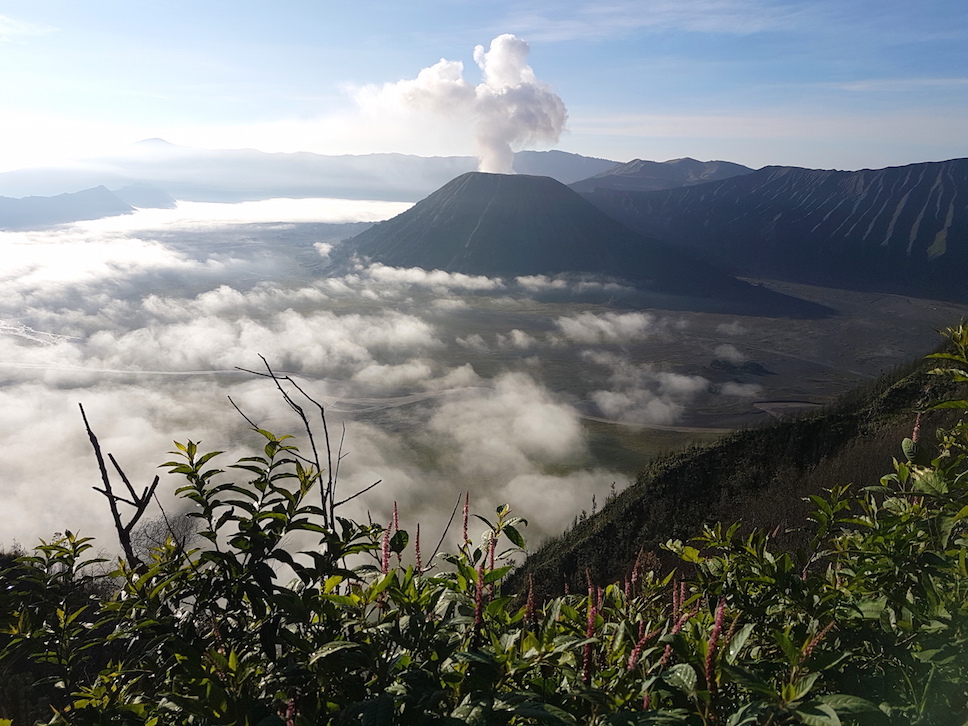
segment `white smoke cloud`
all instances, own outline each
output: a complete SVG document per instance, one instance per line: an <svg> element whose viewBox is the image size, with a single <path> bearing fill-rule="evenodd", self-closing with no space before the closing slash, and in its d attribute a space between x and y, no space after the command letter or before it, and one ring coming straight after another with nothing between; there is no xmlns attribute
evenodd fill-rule
<svg viewBox="0 0 968 726"><path fill-rule="evenodd" d="M483 81L474 87L463 78L463 62L442 59L437 63L420 71L416 78L386 84L380 88L366 86L357 93L357 100L364 106L373 106L413 113L433 114L460 122L472 121L475 125L475 139L479 154L479 171L512 174L513 150L527 145L557 142L566 125L567 111L561 98L537 78L527 62L530 46L510 33L492 39L489 50L480 45L474 49L474 59L483 74Z"/></svg>

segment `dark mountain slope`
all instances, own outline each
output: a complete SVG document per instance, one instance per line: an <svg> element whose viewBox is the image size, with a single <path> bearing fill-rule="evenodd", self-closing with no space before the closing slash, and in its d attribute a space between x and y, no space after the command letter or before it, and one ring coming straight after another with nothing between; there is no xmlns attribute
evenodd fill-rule
<svg viewBox="0 0 968 726"><path fill-rule="evenodd" d="M911 434L916 409L927 401L951 397L957 392L947 380L925 373L936 364L920 363L851 393L822 413L779 421L767 427L739 431L710 446L698 447L655 460L629 487L605 504L601 511L533 552L514 576L519 589L530 574L545 593L560 592L566 580L574 588L583 588L587 572L599 583L621 581L641 552L664 567L677 566L659 547L671 538L687 540L699 533L704 523L739 521L774 533L779 547L793 551L804 544L796 533L786 533L787 528L803 523L812 506L802 498L839 484L873 485L892 470L892 457L901 457L900 439ZM928 433L952 416L935 411L923 417L924 446L933 445Z"/></svg>
<svg viewBox="0 0 968 726"><path fill-rule="evenodd" d="M337 264L346 264L351 255L392 266L436 269L469 274L511 277L532 275L581 274L622 279L650 292L697 299L730 301L750 312L767 311L773 314L821 314L820 308L743 283L664 244L643 237L608 216L561 183L547 177L470 173L460 176L398 216L378 224L348 241L332 256Z"/></svg>
<svg viewBox="0 0 968 726"><path fill-rule="evenodd" d="M90 189L51 197L0 198L0 229L14 229L32 227L40 227L83 220L87 220L130 213L133 208L103 186Z"/></svg>
<svg viewBox="0 0 968 726"><path fill-rule="evenodd" d="M635 230L690 251L742 274L770 276L794 281L968 300L968 287L964 283L964 271L968 262L968 158L875 170L848 172L770 166L752 173L702 185L658 192L628 192L600 189L585 196L597 206Z"/></svg>
<svg viewBox="0 0 968 726"><path fill-rule="evenodd" d="M608 189L628 191L655 191L699 184L751 173L752 169L732 162L718 161L701 162L691 158L683 158L660 162L637 159L614 167L589 178L570 184L571 188L581 193L589 193L601 189Z"/></svg>

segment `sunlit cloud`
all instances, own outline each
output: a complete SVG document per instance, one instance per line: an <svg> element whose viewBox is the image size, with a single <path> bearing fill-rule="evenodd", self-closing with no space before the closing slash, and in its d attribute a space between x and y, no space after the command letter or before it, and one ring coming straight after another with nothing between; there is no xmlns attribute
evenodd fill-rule
<svg viewBox="0 0 968 726"><path fill-rule="evenodd" d="M641 312L621 313L608 312L600 315L588 312L573 316L556 318L555 324L565 338L573 342L589 344L600 343L613 344L645 339L653 330L655 319L653 315Z"/></svg>
<svg viewBox="0 0 968 726"><path fill-rule="evenodd" d="M214 203L179 201L174 209L138 209L132 214L74 223L76 228L93 232L132 232L142 230L167 230L192 228L219 227L230 224L281 223L292 224L312 222L338 223L383 221L411 208L412 203L325 198L299 199L279 198L235 203Z"/></svg>
<svg viewBox="0 0 968 726"><path fill-rule="evenodd" d="M633 363L628 356L602 351L588 350L581 355L584 360L608 369L608 388L592 392L591 397L606 418L626 423L668 425L677 422L695 397L709 388L709 381L699 376L657 370L651 363Z"/></svg>

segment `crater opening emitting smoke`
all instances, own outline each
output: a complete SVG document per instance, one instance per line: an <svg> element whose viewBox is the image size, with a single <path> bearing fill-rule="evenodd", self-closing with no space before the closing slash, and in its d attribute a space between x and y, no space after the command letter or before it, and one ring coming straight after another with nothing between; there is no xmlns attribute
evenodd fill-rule
<svg viewBox="0 0 968 726"><path fill-rule="evenodd" d="M561 98L545 84L537 80L533 70L528 64L529 45L512 34L503 34L493 39L488 50L479 44L474 51L474 60L483 73L483 81L474 87L463 78L463 62L443 59L420 72L416 78L385 85L377 93L381 101L412 112L428 112L455 119L471 118L475 126L475 140L478 151L480 172L513 173L512 165L514 148L537 143L557 143L567 121L567 111ZM362 96L372 95L374 89L364 89Z"/></svg>

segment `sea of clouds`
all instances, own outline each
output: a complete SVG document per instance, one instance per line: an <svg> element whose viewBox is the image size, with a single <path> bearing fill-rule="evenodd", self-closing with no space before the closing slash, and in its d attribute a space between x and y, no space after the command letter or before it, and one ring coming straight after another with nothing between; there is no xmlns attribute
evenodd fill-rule
<svg viewBox="0 0 968 726"><path fill-rule="evenodd" d="M628 344L677 333L674 321L651 312L584 310L540 304L532 295L572 284L540 277L512 280L370 265L334 278L318 273L338 235L333 222L368 221L398 214L403 204L286 200L235 205L188 205L42 230L0 233L0 428L0 544L32 544L66 528L97 536L108 550L115 546L104 499L91 489L100 479L77 405L82 403L104 449L113 453L137 486L162 473L161 502L175 512L171 478L159 468L176 441L200 441L203 449L225 450L224 465L259 443L228 397L259 425L279 433L298 433L299 426L269 380L238 369L264 370L262 357L325 405L334 432L346 427L338 499L381 479L379 488L345 506L346 515L386 522L395 500L410 528L420 519L424 533L442 525L462 491L469 490L479 512L508 501L532 521L532 538L558 532L592 502L629 478L591 456L582 416L634 423L673 424L695 397L710 388L706 379L661 370L628 354Z"/></svg>

